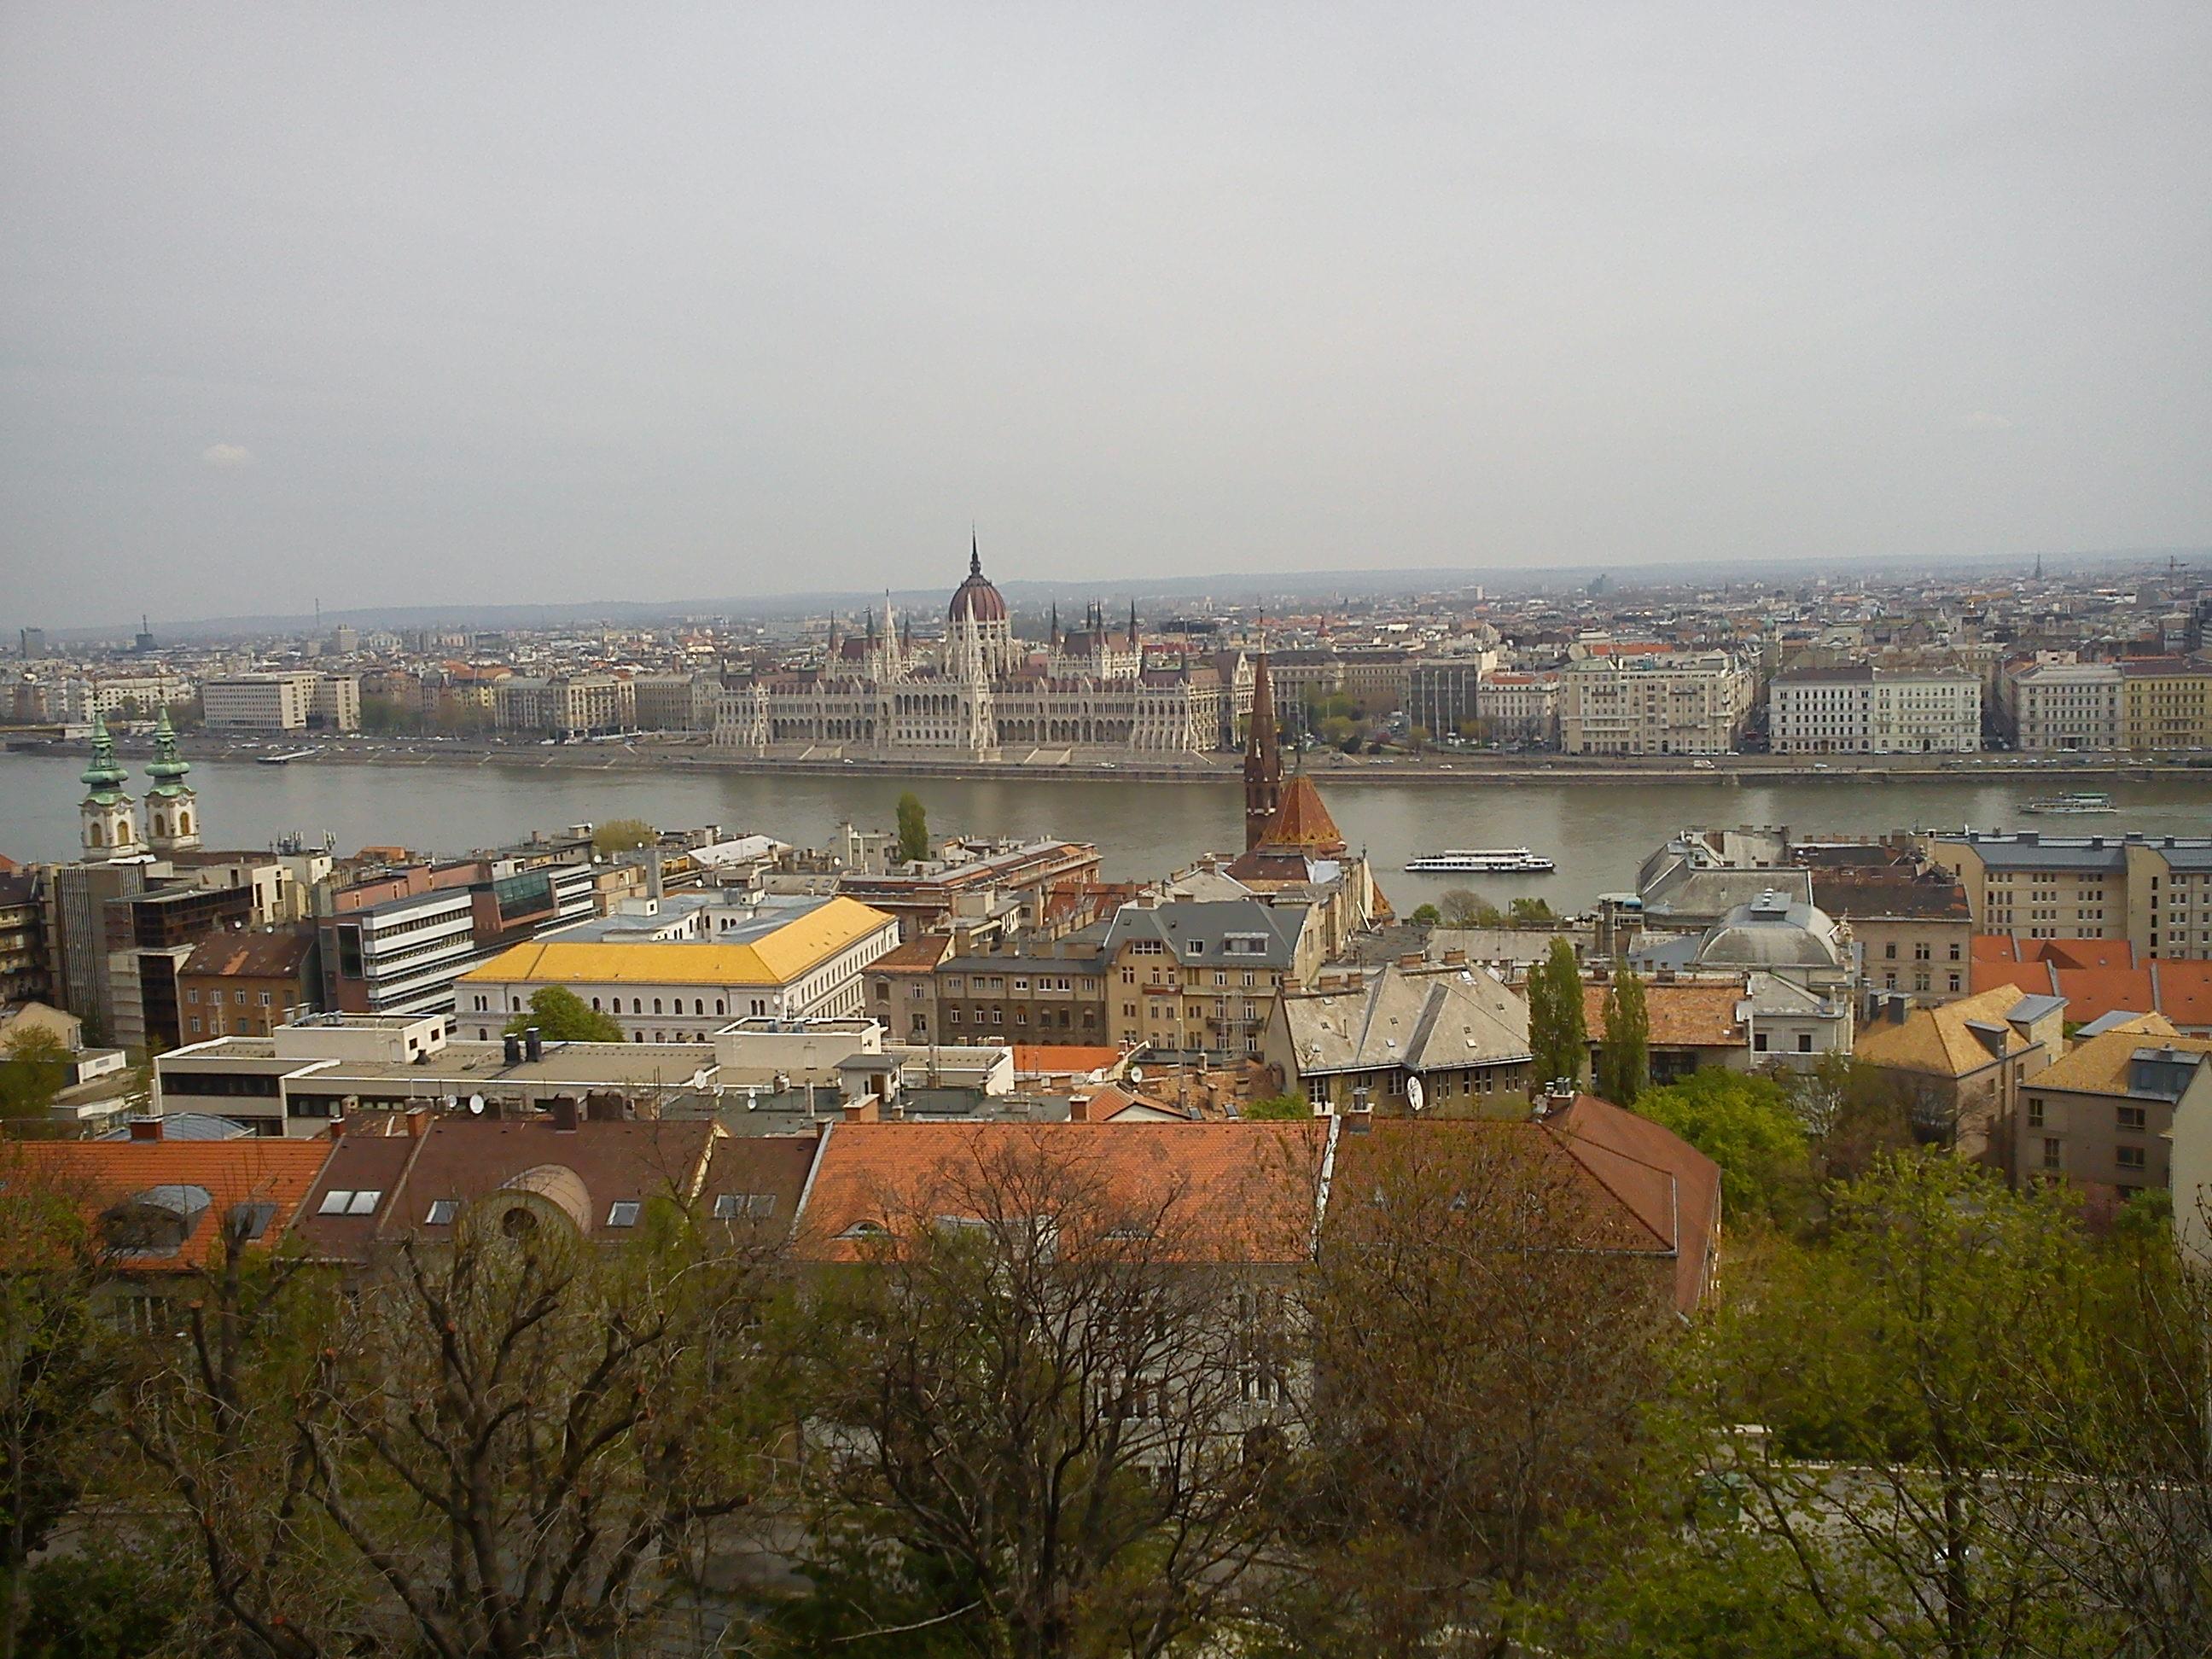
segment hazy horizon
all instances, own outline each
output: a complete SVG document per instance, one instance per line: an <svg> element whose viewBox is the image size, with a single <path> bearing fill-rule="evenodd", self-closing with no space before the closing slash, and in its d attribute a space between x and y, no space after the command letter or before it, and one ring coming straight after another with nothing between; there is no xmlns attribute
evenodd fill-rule
<svg viewBox="0 0 2212 1659"><path fill-rule="evenodd" d="M569 8L499 3L459 9L13 7L1 15L0 619L52 626L426 605L560 604L951 586L976 520L988 570L1004 582L1308 571L1958 558L2212 543L2212 10L2200 4L1494 9Z"/></svg>

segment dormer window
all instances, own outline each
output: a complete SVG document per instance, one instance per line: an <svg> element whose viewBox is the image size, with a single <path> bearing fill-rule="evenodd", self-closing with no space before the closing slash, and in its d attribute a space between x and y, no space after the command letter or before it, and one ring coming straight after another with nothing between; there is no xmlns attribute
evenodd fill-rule
<svg viewBox="0 0 2212 1659"><path fill-rule="evenodd" d="M381 1189L333 1189L325 1192L317 1211L320 1216L359 1216L373 1214L381 1199Z"/></svg>

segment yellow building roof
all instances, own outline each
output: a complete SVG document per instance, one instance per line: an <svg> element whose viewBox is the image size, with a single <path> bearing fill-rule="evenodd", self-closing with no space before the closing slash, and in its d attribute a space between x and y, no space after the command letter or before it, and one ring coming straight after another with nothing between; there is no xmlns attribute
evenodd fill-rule
<svg viewBox="0 0 2212 1659"><path fill-rule="evenodd" d="M787 985L894 921L890 915L842 896L746 944L690 941L568 942L552 939L515 946L461 976L461 982L677 985Z"/></svg>
<svg viewBox="0 0 2212 1659"><path fill-rule="evenodd" d="M1971 1021L2004 1026L2008 1013L2027 995L2017 986L2005 985L1933 1007L1913 1009L1901 1024L1878 1019L1862 1025L1853 1048L1856 1058L1880 1066L1958 1078L1996 1062L1999 1059L1967 1028ZM2008 1027L2003 1045L2007 1054L2025 1053L2029 1046Z"/></svg>
<svg viewBox="0 0 2212 1659"><path fill-rule="evenodd" d="M2130 1022L2080 1043L2073 1051L2029 1080L2029 1086L2039 1089L2123 1096L2129 1095L2130 1061L2135 1051L2147 1048L2169 1048L2188 1054L2212 1054L2212 1040L2177 1036L2169 1023L2160 1019L2163 1031L2143 1030L2143 1021Z"/></svg>

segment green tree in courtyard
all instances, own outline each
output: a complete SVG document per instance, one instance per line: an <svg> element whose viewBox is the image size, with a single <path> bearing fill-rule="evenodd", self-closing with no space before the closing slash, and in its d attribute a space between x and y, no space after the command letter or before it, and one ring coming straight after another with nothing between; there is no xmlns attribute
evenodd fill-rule
<svg viewBox="0 0 2212 1659"><path fill-rule="evenodd" d="M896 857L902 862L915 862L927 860L932 851L925 808L919 797L911 792L902 793L896 805L897 837Z"/></svg>
<svg viewBox="0 0 2212 1659"><path fill-rule="evenodd" d="M1511 900L1507 918L1515 927L1528 927L1545 926L1553 923L1558 918L1546 900L1539 896L1522 896Z"/></svg>
<svg viewBox="0 0 2212 1659"><path fill-rule="evenodd" d="M1596 1088L1600 1096L1621 1106L1633 1106L1650 1085L1648 1006L1644 981L1617 958L1603 1002L1604 1029L1596 1059Z"/></svg>
<svg viewBox="0 0 2212 1659"><path fill-rule="evenodd" d="M1443 920L1442 914L1437 906L1432 903L1424 903L1412 911L1407 920L1413 925L1435 927L1441 924Z"/></svg>
<svg viewBox="0 0 2212 1659"><path fill-rule="evenodd" d="M53 1101L68 1081L69 1069L67 1051L55 1033L42 1026L23 1024L6 1039L3 1060L0 1060L0 1119L27 1127L45 1121Z"/></svg>
<svg viewBox="0 0 2212 1659"><path fill-rule="evenodd" d="M1531 970L1528 982L1534 1088L1540 1090L1556 1079L1581 1080L1587 1048L1587 1033L1580 972L1573 948L1565 939L1554 939L1544 960Z"/></svg>
<svg viewBox="0 0 2212 1659"><path fill-rule="evenodd" d="M1505 918L1497 907L1469 889L1454 889L1447 891L1442 898L1441 913L1444 925L1457 927L1493 927L1504 925Z"/></svg>
<svg viewBox="0 0 2212 1659"><path fill-rule="evenodd" d="M1242 1115L1246 1121L1287 1121L1310 1118L1313 1115L1311 1105L1302 1093L1294 1091L1287 1093L1255 1099L1244 1108Z"/></svg>
<svg viewBox="0 0 2212 1659"><path fill-rule="evenodd" d="M1732 1225L1743 1216L1767 1216L1784 1220L1802 1207L1810 1186L1807 1134L1788 1091L1771 1079L1711 1067L1695 1072L1674 1082L1644 1091L1633 1103L1637 1111L1671 1130L1721 1165L1725 1208Z"/></svg>
<svg viewBox="0 0 2212 1659"><path fill-rule="evenodd" d="M644 821L632 817L611 820L598 825L592 833L593 851L602 855L644 848L653 846L658 839L657 830Z"/></svg>
<svg viewBox="0 0 2212 1659"><path fill-rule="evenodd" d="M508 1034L518 1034L534 1025L547 1041L614 1042L625 1041L620 1024L607 1014L587 1006L580 998L564 986L541 987L531 995L526 1011L514 1014L502 1030Z"/></svg>

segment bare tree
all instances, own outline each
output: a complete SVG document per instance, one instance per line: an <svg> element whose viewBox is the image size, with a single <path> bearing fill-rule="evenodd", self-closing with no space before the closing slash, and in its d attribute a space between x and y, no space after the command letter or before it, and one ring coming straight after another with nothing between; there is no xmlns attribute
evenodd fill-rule
<svg viewBox="0 0 2212 1659"><path fill-rule="evenodd" d="M1036 1659L1080 1650L1155 1656L1205 1623L1224 1601L1273 1529L1276 1511L1266 1496L1279 1443L1267 1429L1287 1385L1282 1352L1272 1343L1265 1276L1245 1271L1176 1180L1130 1184L1101 1163L1099 1138L1060 1134L986 1142L977 1157L882 1199L883 1227L825 1288L829 1361L815 1401L828 1523L879 1540L878 1569L907 1593L900 1606L921 1626L978 1651ZM840 1640L878 1632L880 1610L855 1607Z"/></svg>
<svg viewBox="0 0 2212 1659"><path fill-rule="evenodd" d="M1512 1649L1529 1598L1566 1569L1547 1534L1571 1513L1609 1504L1632 1471L1637 1409L1659 1386L1659 1340L1668 1322L1669 1263L1638 1259L1632 1236L1556 1139L1534 1125L1430 1125L1407 1134L1377 1127L1341 1146L1319 1257L1303 1291L1316 1374L1305 1434L1313 1453L1299 1534L1308 1593L1283 1601L1290 1644L1301 1652L1500 1655Z"/></svg>
<svg viewBox="0 0 2212 1659"><path fill-rule="evenodd" d="M466 1226L449 1246L403 1242L335 1329L302 1406L298 1440L309 1467L307 1493L396 1602L415 1641L447 1659L590 1650L621 1641L691 1595L713 1525L754 1504L772 1480L763 1425L770 1360L755 1330L769 1285L763 1258L670 1238L609 1253L554 1226L513 1222L511 1211Z"/></svg>

